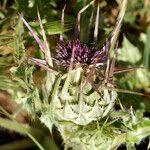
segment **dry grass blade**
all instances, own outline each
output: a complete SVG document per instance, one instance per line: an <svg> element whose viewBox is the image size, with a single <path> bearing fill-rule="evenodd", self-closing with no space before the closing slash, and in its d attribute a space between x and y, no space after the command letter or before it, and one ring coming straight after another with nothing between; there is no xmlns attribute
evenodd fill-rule
<svg viewBox="0 0 150 150"><path fill-rule="evenodd" d="M39 38L36 34L32 29L25 19L24 19L22 15L20 15L21 18L23 22L28 29L31 34L35 39L38 44L45 55L46 55L47 48L46 47L44 44Z"/></svg>
<svg viewBox="0 0 150 150"><path fill-rule="evenodd" d="M117 19L117 22L115 27L112 33L112 37L110 42L111 44L109 51L110 58L112 58L114 54L114 50L117 39L119 34L120 30L123 20L126 10L127 6L127 2L129 2L127 0L123 0L121 9L119 15Z"/></svg>
<svg viewBox="0 0 150 150"><path fill-rule="evenodd" d="M64 14L66 6L67 5L65 5L62 11L61 21L61 25L63 29L64 27ZM61 43L63 41L63 37L60 33L60 35L59 39Z"/></svg>
<svg viewBox="0 0 150 150"><path fill-rule="evenodd" d="M45 47L46 47L45 52L45 57L48 64L48 65L53 66L53 64L50 51L48 42L46 36L44 28L42 22L39 11L38 4L37 6L37 10L38 18L40 25L40 26L42 33L43 38Z"/></svg>

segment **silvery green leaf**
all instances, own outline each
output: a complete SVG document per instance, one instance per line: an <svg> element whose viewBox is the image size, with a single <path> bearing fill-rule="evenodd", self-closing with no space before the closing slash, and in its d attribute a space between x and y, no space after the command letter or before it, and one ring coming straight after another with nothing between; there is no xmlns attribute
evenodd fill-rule
<svg viewBox="0 0 150 150"><path fill-rule="evenodd" d="M51 122L49 111L45 112L43 110L43 112L39 119L40 119L41 122L51 131L53 124L52 120Z"/></svg>
<svg viewBox="0 0 150 150"><path fill-rule="evenodd" d="M141 54L138 48L135 46L124 36L122 46L121 50L120 48L119 51L117 59L121 61L128 62L134 64L138 62L141 58Z"/></svg>

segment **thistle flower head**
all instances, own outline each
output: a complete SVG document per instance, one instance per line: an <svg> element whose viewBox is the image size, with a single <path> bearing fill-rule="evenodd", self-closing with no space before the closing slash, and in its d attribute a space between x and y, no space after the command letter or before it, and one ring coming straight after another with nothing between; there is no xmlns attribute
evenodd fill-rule
<svg viewBox="0 0 150 150"><path fill-rule="evenodd" d="M73 50L74 48L74 58L73 63L75 64L80 63L82 65L90 65L94 64L95 60L97 60L97 63L101 63L105 61L106 61L107 57L106 52L106 50L100 50L94 47L89 47L85 44L81 43L80 40L76 39L77 40L72 40L65 43L58 43L57 48L57 54L56 59L60 61L63 65L68 66L70 63L72 55Z"/></svg>

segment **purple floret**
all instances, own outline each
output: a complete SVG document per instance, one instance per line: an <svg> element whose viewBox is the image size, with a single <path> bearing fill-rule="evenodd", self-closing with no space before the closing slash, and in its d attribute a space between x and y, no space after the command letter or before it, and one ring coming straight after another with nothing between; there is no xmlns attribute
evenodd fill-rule
<svg viewBox="0 0 150 150"><path fill-rule="evenodd" d="M57 54L56 59L60 61L63 64L68 66L70 63L73 47L74 49L74 64L78 63L86 65L90 65L94 64L95 60L98 59L97 63L101 63L106 61L107 60L107 56L106 51L105 49L100 50L94 47L89 47L85 44L81 43L78 39L76 40L68 41L66 44L62 43L58 43L57 46Z"/></svg>

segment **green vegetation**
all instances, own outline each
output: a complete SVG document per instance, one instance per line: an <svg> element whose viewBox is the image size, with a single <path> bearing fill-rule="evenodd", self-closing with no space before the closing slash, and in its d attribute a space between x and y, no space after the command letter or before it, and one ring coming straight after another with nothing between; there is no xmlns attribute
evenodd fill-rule
<svg viewBox="0 0 150 150"><path fill-rule="evenodd" d="M8 150L27 149L54 150L62 149L67 150L71 149L76 150L109 150L120 149L135 150L139 148L145 150L150 148L150 62L150 4L148 0L114 0L110 1L100 0L76 0L72 1L62 0L18 0L13 1L3 0L0 4L0 108L0 149ZM98 19L98 9L100 9L99 22ZM98 36L96 36L96 29L98 29ZM81 11L81 15L77 14ZM93 12L93 20L91 19ZM77 37L80 41L76 40Z"/></svg>

